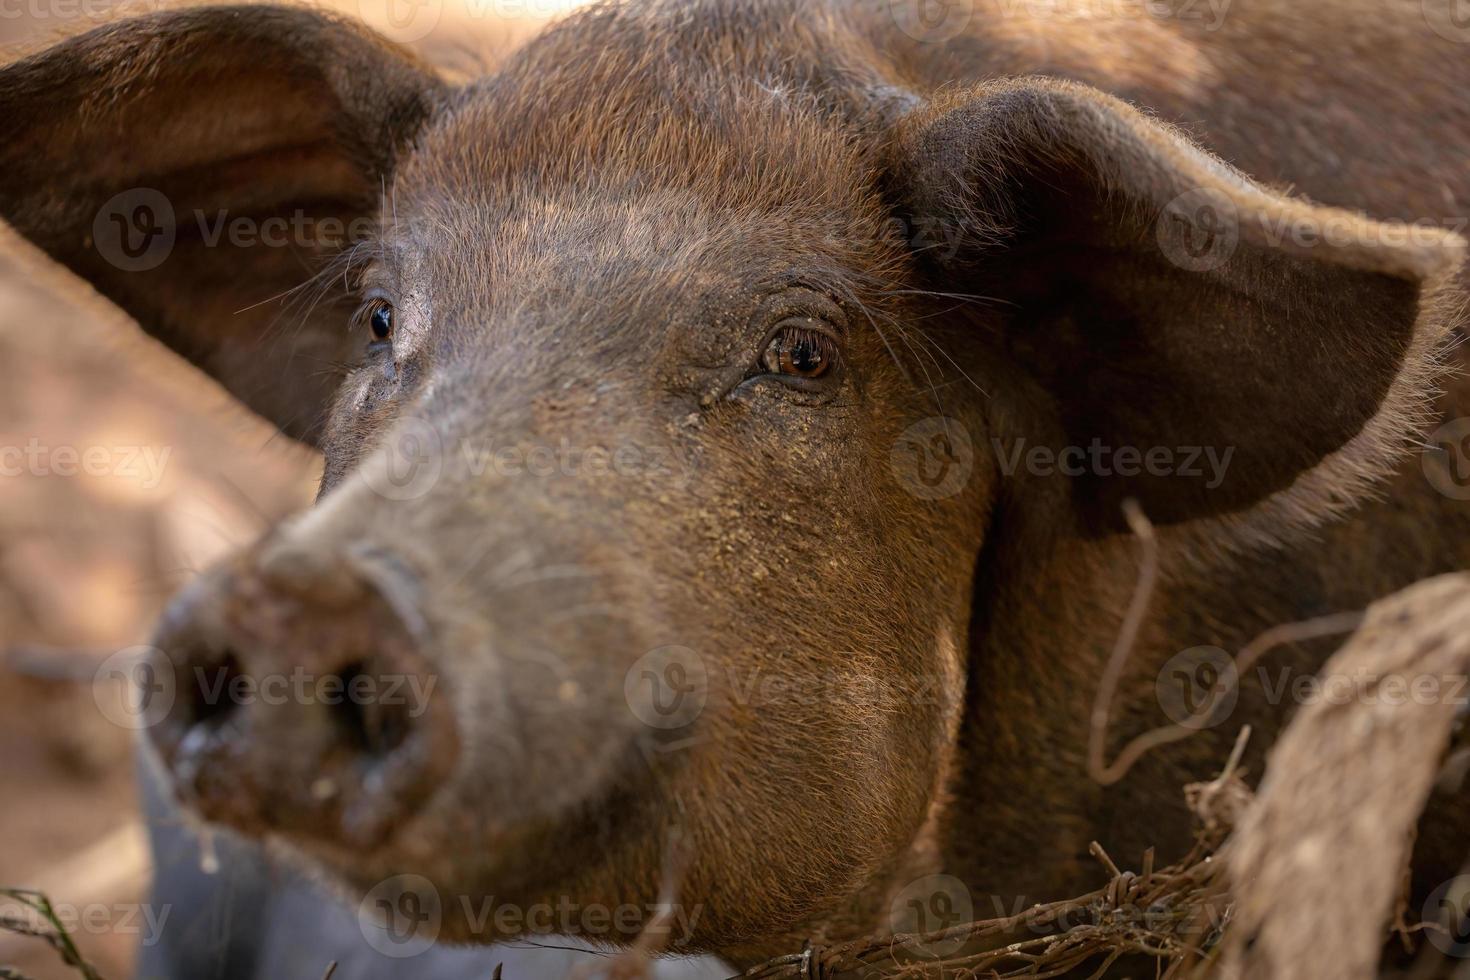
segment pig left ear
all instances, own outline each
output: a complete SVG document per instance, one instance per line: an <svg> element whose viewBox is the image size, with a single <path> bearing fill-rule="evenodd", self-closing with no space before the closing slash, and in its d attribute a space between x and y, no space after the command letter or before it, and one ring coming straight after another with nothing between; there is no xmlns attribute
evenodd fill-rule
<svg viewBox="0 0 1470 980"><path fill-rule="evenodd" d="M1071 482L1071 494L1085 525L1104 532L1119 527L1121 500L1135 496L1156 523L1223 517L1249 538L1269 541L1347 509L1397 463L1424 417L1444 344L1462 299L1454 284L1466 244L1454 233L1383 222L1289 198L1253 182L1167 126L1096 90L1066 82L1029 78L950 93L899 122L890 168L894 197L916 224L950 230L956 246L917 253L936 289L995 298L983 307L998 344L1045 391L1050 425L1071 447L1200 448L1232 453L1221 483L1144 470L1125 477L1107 466Z"/></svg>
<svg viewBox="0 0 1470 980"><path fill-rule="evenodd" d="M447 86L415 57L348 19L308 8L257 4L171 8L96 27L0 69L0 117L7 125L0 147L0 218L136 319L143 329L212 376L241 401L294 438L316 443L345 366L363 347L348 325L356 300L334 263L374 231L381 197L421 128L443 101Z"/></svg>

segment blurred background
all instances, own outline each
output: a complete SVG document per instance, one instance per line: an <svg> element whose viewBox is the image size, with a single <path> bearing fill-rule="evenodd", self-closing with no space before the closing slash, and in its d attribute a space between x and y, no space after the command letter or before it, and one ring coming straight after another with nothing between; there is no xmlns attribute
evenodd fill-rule
<svg viewBox="0 0 1470 980"><path fill-rule="evenodd" d="M164 602L189 576L312 499L320 467L317 457L235 405L213 382L163 349L76 279L5 228L0 230L0 553L0 886L39 889L62 907L80 951L110 980L129 977L143 922L136 906L145 899L150 861L137 803L131 754L132 731L108 719L108 697L121 697L121 685L95 676L108 655L145 641ZM492 64L573 0L336 0L332 5L418 50L453 78ZM156 0L11 0L0 4L0 56L7 62L55 39L158 6ZM0 963L37 980L78 976L38 939L0 930Z"/></svg>

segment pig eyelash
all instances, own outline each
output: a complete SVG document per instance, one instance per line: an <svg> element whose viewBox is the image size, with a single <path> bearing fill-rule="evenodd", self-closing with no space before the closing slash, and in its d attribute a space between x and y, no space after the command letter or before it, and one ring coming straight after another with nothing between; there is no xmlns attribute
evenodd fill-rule
<svg viewBox="0 0 1470 980"><path fill-rule="evenodd" d="M362 318L372 336L371 344L391 342L394 334L396 312L392 304L385 299L378 298L370 300L364 307Z"/></svg>
<svg viewBox="0 0 1470 980"><path fill-rule="evenodd" d="M840 364L840 352L838 343L825 326L812 318L800 317L784 321L773 331L761 356L761 365L767 374L804 382L822 382L836 374Z"/></svg>
<svg viewBox="0 0 1470 980"><path fill-rule="evenodd" d="M366 348L369 359L381 359L383 373L386 380L392 381L396 379L396 363L393 357L395 336L397 332L399 315L395 306L386 296L370 294L352 317L353 324L365 330L369 336Z"/></svg>

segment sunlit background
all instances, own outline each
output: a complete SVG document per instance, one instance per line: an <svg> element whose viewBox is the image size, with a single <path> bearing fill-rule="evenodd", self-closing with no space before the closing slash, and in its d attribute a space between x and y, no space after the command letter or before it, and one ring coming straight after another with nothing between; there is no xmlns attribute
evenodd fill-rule
<svg viewBox="0 0 1470 980"><path fill-rule="evenodd" d="M0 886L37 888L75 909L107 909L114 925L125 907L144 900L149 860L135 797L129 731L109 721L98 701L115 693L113 685L92 683L100 662L118 650L143 642L168 595L198 570L311 499L319 467L314 455L285 440L229 400L213 383L154 343L83 284L5 229L0 230L0 447L17 447L0 477L0 815ZM363 19L455 75L493 64L546 20L574 5L561 0L347 0L330 5ZM0 38L7 61L52 39L76 33L123 13L147 13L157 0L126 0L109 8L96 0L9 0L0 4ZM135 933L109 927L74 931L80 951L110 980L131 976ZM38 980L76 977L43 942L0 930L0 963Z"/></svg>

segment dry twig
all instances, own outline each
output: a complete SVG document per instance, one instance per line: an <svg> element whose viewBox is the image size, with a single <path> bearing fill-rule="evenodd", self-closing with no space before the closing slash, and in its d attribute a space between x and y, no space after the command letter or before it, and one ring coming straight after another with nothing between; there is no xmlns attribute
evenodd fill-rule
<svg viewBox="0 0 1470 980"><path fill-rule="evenodd" d="M1359 633L1328 662L1318 680L1322 695L1304 706L1271 751L1257 802L1240 824L1225 855L1238 904L1238 923L1226 944L1223 976L1368 980L1375 976L1396 906L1417 823L1436 780L1459 710L1457 697L1470 665L1470 574L1429 579L1370 607Z"/></svg>
<svg viewBox="0 0 1470 980"><path fill-rule="evenodd" d="M1137 582L1111 655L1099 683L1090 720L1087 761L1088 775L1101 785L1110 786L1122 779L1143 756L1157 748L1184 740L1210 727L1211 717L1222 700L1233 692L1224 686L1213 689L1202 705L1183 722L1161 726L1130 739L1112 763L1104 761L1112 704L1119 684L1132 654L1157 583L1159 568L1158 546L1152 525L1136 501L1130 498L1122 505L1128 525L1140 542L1142 556ZM1283 645L1351 632L1362 622L1362 613L1354 611L1272 626L1243 647L1235 659L1231 683L1235 685L1262 656Z"/></svg>

